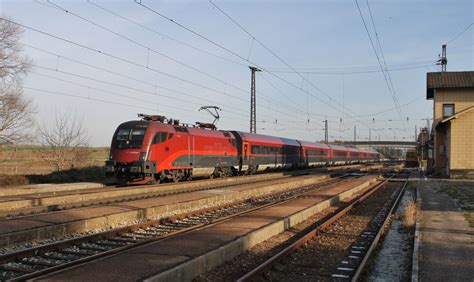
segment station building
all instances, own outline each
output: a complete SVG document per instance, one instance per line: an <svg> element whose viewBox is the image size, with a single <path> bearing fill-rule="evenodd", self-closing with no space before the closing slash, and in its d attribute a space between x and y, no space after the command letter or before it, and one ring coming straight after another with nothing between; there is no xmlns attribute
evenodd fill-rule
<svg viewBox="0 0 474 282"><path fill-rule="evenodd" d="M427 73L427 100L433 100L433 122L431 136L432 152L430 152L430 168L436 174L453 178L474 178L474 71L465 71L461 72L439 72Z"/></svg>

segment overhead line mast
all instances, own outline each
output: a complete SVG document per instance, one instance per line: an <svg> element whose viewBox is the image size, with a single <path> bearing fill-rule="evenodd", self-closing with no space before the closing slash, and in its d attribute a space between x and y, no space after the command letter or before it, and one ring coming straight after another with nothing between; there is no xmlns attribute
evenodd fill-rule
<svg viewBox="0 0 474 282"><path fill-rule="evenodd" d="M447 45L445 44L443 44L442 47L442 53L439 60L437 64L440 65L441 65L442 72L446 72L447 60L446 49Z"/></svg>
<svg viewBox="0 0 474 282"><path fill-rule="evenodd" d="M255 74L256 72L260 72L261 70L255 67L251 66L249 66L249 67L251 71L251 96L250 117L250 133L252 133L256 134L256 91L255 78Z"/></svg>

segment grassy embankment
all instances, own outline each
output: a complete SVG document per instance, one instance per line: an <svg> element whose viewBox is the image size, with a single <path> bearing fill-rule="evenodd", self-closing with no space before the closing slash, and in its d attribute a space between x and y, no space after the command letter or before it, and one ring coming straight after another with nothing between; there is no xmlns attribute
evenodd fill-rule
<svg viewBox="0 0 474 282"><path fill-rule="evenodd" d="M103 181L105 178L103 167L104 163L108 156L109 148L104 147L94 148L85 148L85 153L83 158L72 167L70 164L66 165L65 169L57 172L46 159L49 149L38 146L25 145L21 146L6 146L0 147L0 186L17 185L21 185L37 183L57 183L87 181Z"/></svg>

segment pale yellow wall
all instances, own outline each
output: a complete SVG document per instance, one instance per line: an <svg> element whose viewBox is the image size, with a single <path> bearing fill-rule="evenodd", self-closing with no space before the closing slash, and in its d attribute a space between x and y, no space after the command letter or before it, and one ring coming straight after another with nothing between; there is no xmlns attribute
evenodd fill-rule
<svg viewBox="0 0 474 282"><path fill-rule="evenodd" d="M436 89L434 95L434 124L436 124L439 120L443 119L442 112L442 105L446 103L451 104L455 104L455 113L459 112L471 106L474 106L474 88L450 89Z"/></svg>
<svg viewBox="0 0 474 282"><path fill-rule="evenodd" d="M451 169L474 169L474 112L470 112L462 115L457 119L452 120L450 125L446 125L445 129L440 132L435 132L434 145L435 170L444 174L446 165ZM443 104L455 104L455 114L469 107L474 106L474 88L464 88L462 89L436 89L434 93L433 114L433 126L443 119L442 112ZM440 150L440 145L446 145L447 156L442 156ZM446 157L450 163L446 164Z"/></svg>
<svg viewBox="0 0 474 282"><path fill-rule="evenodd" d="M474 110L466 113L451 121L450 164L450 169L474 169Z"/></svg>

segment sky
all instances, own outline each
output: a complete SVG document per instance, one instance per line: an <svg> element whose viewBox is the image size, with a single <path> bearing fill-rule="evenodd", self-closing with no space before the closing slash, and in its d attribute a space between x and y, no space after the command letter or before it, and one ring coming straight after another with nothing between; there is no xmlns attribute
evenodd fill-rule
<svg viewBox="0 0 474 282"><path fill-rule="evenodd" d="M434 1L341 1L261 1L179 1L128 0L124 1L79 0L73 1L15 1L1 0L0 15L22 25L24 31L20 40L24 53L33 60L33 67L24 82L24 93L33 100L36 109L35 118L39 125L52 126L57 111L66 111L82 121L93 146L108 146L116 127L123 122L137 119L137 113L159 114L191 124L197 121L210 122L214 119L204 111L198 111L201 106L213 105L221 107L218 129L249 131L250 87L250 66L256 66L263 71L256 73L257 133L311 141L324 140L324 121L327 119L329 140L354 140L354 126L357 140L415 140L415 128L426 126L426 118L432 118L432 101L426 100L426 73L440 71L440 66L436 65L442 44L447 44L448 71L469 71L473 69L474 3L468 0ZM357 4L366 23L365 29Z"/></svg>

